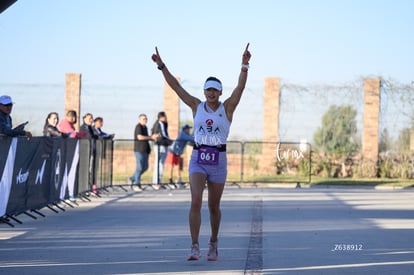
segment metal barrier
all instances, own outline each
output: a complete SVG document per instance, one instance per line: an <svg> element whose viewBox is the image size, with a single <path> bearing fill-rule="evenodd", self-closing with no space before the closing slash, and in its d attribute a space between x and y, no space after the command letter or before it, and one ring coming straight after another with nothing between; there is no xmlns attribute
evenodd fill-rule
<svg viewBox="0 0 414 275"><path fill-rule="evenodd" d="M81 139L79 147L80 156L79 161L79 171L78 176L79 182L78 187L81 194L85 192L92 191L96 193L101 189L105 189L112 186L112 167L113 145L113 141L109 139L95 140Z"/></svg>
<svg viewBox="0 0 414 275"><path fill-rule="evenodd" d="M227 182L234 184L253 183L311 183L311 146L309 143L297 142L253 142L227 141L227 153L228 173ZM133 149L133 140L123 140L114 140L113 157L113 180L114 184L126 184L129 178L133 173L135 169L135 159ZM182 156L183 159L182 176L184 182L188 182L188 164L192 150L192 146L188 146ZM142 178L143 183L152 184L152 175L154 167L154 154L157 152L151 151L149 159L149 168ZM168 182L167 172L165 168L161 182Z"/></svg>
<svg viewBox="0 0 414 275"><path fill-rule="evenodd" d="M113 160L113 144L114 144L112 140L106 139L108 140L96 140L96 148L95 175L96 183L98 187L104 189L108 187L112 187L112 170L113 164L112 166Z"/></svg>

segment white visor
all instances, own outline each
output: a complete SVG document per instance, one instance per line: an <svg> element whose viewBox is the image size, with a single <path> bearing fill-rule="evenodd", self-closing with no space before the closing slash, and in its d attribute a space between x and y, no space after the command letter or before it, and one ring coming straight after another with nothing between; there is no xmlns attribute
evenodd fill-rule
<svg viewBox="0 0 414 275"><path fill-rule="evenodd" d="M217 82L219 81L211 80L209 80L205 82L204 86L204 90L206 90L212 88L213 88L219 91L222 91L222 87L221 83Z"/></svg>

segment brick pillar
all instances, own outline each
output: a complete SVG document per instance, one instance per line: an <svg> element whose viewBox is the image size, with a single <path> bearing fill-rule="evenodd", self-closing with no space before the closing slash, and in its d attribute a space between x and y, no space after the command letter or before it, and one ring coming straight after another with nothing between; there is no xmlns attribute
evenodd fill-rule
<svg viewBox="0 0 414 275"><path fill-rule="evenodd" d="M78 122L75 126L75 127L78 131L79 126L80 116L80 107L81 85L81 74L69 73L67 74L66 75L66 83L65 104L65 111L64 116L65 116L68 110L74 110L76 111L78 116L77 120Z"/></svg>
<svg viewBox="0 0 414 275"><path fill-rule="evenodd" d="M280 87L280 78L273 77L271 78L265 78L264 97L264 113L263 134L262 157L261 157L259 170L266 173L273 173L277 172L276 165L276 144L274 143L278 141L279 118L279 114L280 96L281 92Z"/></svg>
<svg viewBox="0 0 414 275"><path fill-rule="evenodd" d="M176 139L179 133L180 113L180 99L167 83L165 81L164 90L164 111L166 112L168 120L168 130L170 138L175 139ZM178 82L181 79L177 78Z"/></svg>
<svg viewBox="0 0 414 275"><path fill-rule="evenodd" d="M380 79L365 79L364 84L364 106L363 129L362 154L363 161L366 163L376 164L378 160L379 148L379 122L380 100L380 86L381 82Z"/></svg>

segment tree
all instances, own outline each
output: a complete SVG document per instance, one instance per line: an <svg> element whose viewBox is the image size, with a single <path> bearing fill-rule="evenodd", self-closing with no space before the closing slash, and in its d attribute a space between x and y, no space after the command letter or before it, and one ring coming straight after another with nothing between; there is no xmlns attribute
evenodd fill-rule
<svg viewBox="0 0 414 275"><path fill-rule="evenodd" d="M384 153L390 150L392 146L393 142L387 129L388 128L384 128L380 135L379 148L379 152L384 152Z"/></svg>
<svg viewBox="0 0 414 275"><path fill-rule="evenodd" d="M411 129L409 128L405 128L401 130L397 139L397 150L401 153L408 153L410 150L410 135Z"/></svg>
<svg viewBox="0 0 414 275"><path fill-rule="evenodd" d="M332 105L322 117L322 126L317 129L314 135L314 145L322 151L326 153L344 154L349 155L356 151L358 147L356 140L357 131L356 118L357 111L351 105L344 105L342 106Z"/></svg>

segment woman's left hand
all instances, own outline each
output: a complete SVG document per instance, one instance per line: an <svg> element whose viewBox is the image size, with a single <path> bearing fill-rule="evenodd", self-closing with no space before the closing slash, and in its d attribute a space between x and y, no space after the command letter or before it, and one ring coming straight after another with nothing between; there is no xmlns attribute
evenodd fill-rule
<svg viewBox="0 0 414 275"><path fill-rule="evenodd" d="M249 61L251 57L251 54L248 49L250 43L248 43L243 54L242 59L242 64L249 64Z"/></svg>

